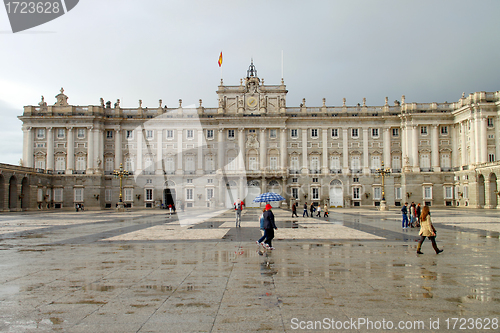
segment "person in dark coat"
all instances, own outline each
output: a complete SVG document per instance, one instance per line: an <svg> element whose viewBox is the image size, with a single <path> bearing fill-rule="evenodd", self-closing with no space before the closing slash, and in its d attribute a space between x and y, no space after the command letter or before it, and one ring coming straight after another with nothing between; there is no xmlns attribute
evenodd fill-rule
<svg viewBox="0 0 500 333"><path fill-rule="evenodd" d="M314 212L315 210L314 203L311 203L310 208L310 213L311 217L314 217Z"/></svg>
<svg viewBox="0 0 500 333"><path fill-rule="evenodd" d="M295 217L298 217L297 212L297 204L294 202L292 206L292 218L293 218L295 214Z"/></svg>
<svg viewBox="0 0 500 333"><path fill-rule="evenodd" d="M308 207L307 202L305 202L304 207L303 213L303 217L307 216L308 217L309 217L308 212Z"/></svg>
<svg viewBox="0 0 500 333"><path fill-rule="evenodd" d="M274 230L277 230L275 223L274 215L272 211L271 212L272 206L268 203L265 207L266 211L263 213L264 221L264 227L265 231L267 248L274 251L274 247L272 247L272 241L274 237Z"/></svg>

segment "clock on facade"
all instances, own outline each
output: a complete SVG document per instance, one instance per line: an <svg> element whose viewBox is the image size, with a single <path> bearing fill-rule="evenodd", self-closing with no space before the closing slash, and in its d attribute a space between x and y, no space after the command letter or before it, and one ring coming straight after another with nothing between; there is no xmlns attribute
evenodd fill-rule
<svg viewBox="0 0 500 333"><path fill-rule="evenodd" d="M252 97L249 97L247 100L247 105L250 107L255 107L257 104L257 102L256 98Z"/></svg>

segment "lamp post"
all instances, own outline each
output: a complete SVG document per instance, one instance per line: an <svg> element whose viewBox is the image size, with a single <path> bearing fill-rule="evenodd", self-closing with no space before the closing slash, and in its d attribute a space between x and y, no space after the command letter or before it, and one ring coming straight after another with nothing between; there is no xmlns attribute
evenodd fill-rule
<svg viewBox="0 0 500 333"><path fill-rule="evenodd" d="M384 167L384 163L382 160L381 167L381 168L376 170L376 171L382 178L382 199L379 208L380 211L387 211L388 209L385 198L385 176L390 174L390 170L389 168L385 169Z"/></svg>
<svg viewBox="0 0 500 333"><path fill-rule="evenodd" d="M116 208L120 209L122 209L124 208L122 191L123 189L123 185L122 180L123 178L128 176L129 174L129 172L123 169L123 167L122 163L120 163L120 167L118 170L114 170L113 173L113 174L115 178L119 178L120 182L120 186L119 184L120 189L118 207Z"/></svg>

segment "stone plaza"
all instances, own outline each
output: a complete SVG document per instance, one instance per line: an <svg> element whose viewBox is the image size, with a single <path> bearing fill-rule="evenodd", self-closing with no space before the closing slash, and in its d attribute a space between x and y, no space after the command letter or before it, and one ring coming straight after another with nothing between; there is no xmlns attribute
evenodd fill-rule
<svg viewBox="0 0 500 333"><path fill-rule="evenodd" d="M498 261L500 225L497 211L453 208L432 209L432 217L437 230L437 243L445 252L436 256L429 241L423 243L423 255L416 255L417 229L402 229L399 209L383 212L364 208L332 209L328 218L306 217L292 218L289 210L274 209L278 228L273 251L266 251L254 243L260 236L258 221L259 209L244 209L240 228L235 228L233 210L190 210L169 216L165 210L93 211L73 212L61 211L6 213L0 219L0 332L232 332L352 331L356 332L417 330L429 332L446 331L497 331L500 314L500 265Z"/></svg>

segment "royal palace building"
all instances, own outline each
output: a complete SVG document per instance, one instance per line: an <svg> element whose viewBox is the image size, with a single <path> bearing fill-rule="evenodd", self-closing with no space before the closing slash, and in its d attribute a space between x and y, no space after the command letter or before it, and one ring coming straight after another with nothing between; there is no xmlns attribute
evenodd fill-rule
<svg viewBox="0 0 500 333"><path fill-rule="evenodd" d="M56 103L48 106L44 99L36 106L26 106L20 119L23 123L23 148L22 167L0 165L0 210L74 208L77 203L96 209L116 208L120 193L120 179L113 175L121 167L130 174L122 179L122 195L125 205L131 207L159 207L174 204L187 208L230 207L240 197L248 207L258 207L252 200L258 194L271 191L279 193L288 200L281 205L288 205L293 201L322 204L327 203L332 207L379 206L384 192L388 207L401 206L405 201L437 206L455 206L498 208L500 165L500 92L474 92L451 103L408 103L402 95L401 100L379 106L367 106L366 100L354 105L328 106L324 98L321 106L307 106L305 100L298 106L287 106L287 89L282 79L279 85L267 85L259 78L253 62L239 85L225 86L222 81L217 90L218 107L206 108L200 100L198 105L169 107L160 100L157 107L143 107L141 100L137 108L121 107L120 101L81 106L70 105L63 89L56 97Z"/></svg>

